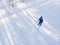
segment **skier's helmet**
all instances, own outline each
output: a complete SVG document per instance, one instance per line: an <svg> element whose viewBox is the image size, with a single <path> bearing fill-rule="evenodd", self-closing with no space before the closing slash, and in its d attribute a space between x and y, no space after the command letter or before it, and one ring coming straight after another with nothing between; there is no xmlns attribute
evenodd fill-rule
<svg viewBox="0 0 60 45"><path fill-rule="evenodd" d="M42 16L39 18L44 18Z"/></svg>

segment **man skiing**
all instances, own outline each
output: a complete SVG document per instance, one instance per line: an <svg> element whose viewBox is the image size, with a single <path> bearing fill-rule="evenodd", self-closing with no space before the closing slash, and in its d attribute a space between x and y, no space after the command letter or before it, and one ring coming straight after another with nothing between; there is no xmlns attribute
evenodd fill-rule
<svg viewBox="0 0 60 45"><path fill-rule="evenodd" d="M38 23L39 27L42 25L43 21L43 17L42 16L38 19Z"/></svg>

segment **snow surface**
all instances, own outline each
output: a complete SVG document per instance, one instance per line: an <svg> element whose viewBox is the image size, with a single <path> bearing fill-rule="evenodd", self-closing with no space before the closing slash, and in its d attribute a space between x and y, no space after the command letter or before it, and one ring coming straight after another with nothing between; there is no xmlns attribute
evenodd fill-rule
<svg viewBox="0 0 60 45"><path fill-rule="evenodd" d="M15 0L13 4L14 4L14 5L13 9L10 4L11 0L3 0L5 1L1 0L0 1L0 45L60 45L60 19L59 21L60 17L60 0L28 0L30 1L26 0L25 1L24 3L22 3L21 0ZM41 15L44 17L44 21L42 25L39 29L38 31L37 21Z"/></svg>

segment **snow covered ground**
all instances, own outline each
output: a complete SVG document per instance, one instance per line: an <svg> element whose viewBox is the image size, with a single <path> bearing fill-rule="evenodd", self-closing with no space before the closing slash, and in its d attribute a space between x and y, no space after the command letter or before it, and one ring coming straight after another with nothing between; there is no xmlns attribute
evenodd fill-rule
<svg viewBox="0 0 60 45"><path fill-rule="evenodd" d="M59 21L60 17L60 0L28 0L30 1L26 0L24 1L26 2L22 3L21 0L15 0L13 4L14 5L13 9L10 4L11 4L11 0L3 0L5 1L1 0L0 1L0 45L60 45L60 19ZM37 26L37 21L41 15L44 17L44 21L42 25L38 31Z"/></svg>

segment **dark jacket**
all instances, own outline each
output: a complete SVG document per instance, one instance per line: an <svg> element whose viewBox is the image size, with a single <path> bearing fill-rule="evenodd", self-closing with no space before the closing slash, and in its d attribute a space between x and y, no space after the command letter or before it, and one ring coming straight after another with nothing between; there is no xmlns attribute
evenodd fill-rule
<svg viewBox="0 0 60 45"><path fill-rule="evenodd" d="M39 23L42 23L43 21L43 17L40 17L39 19Z"/></svg>

